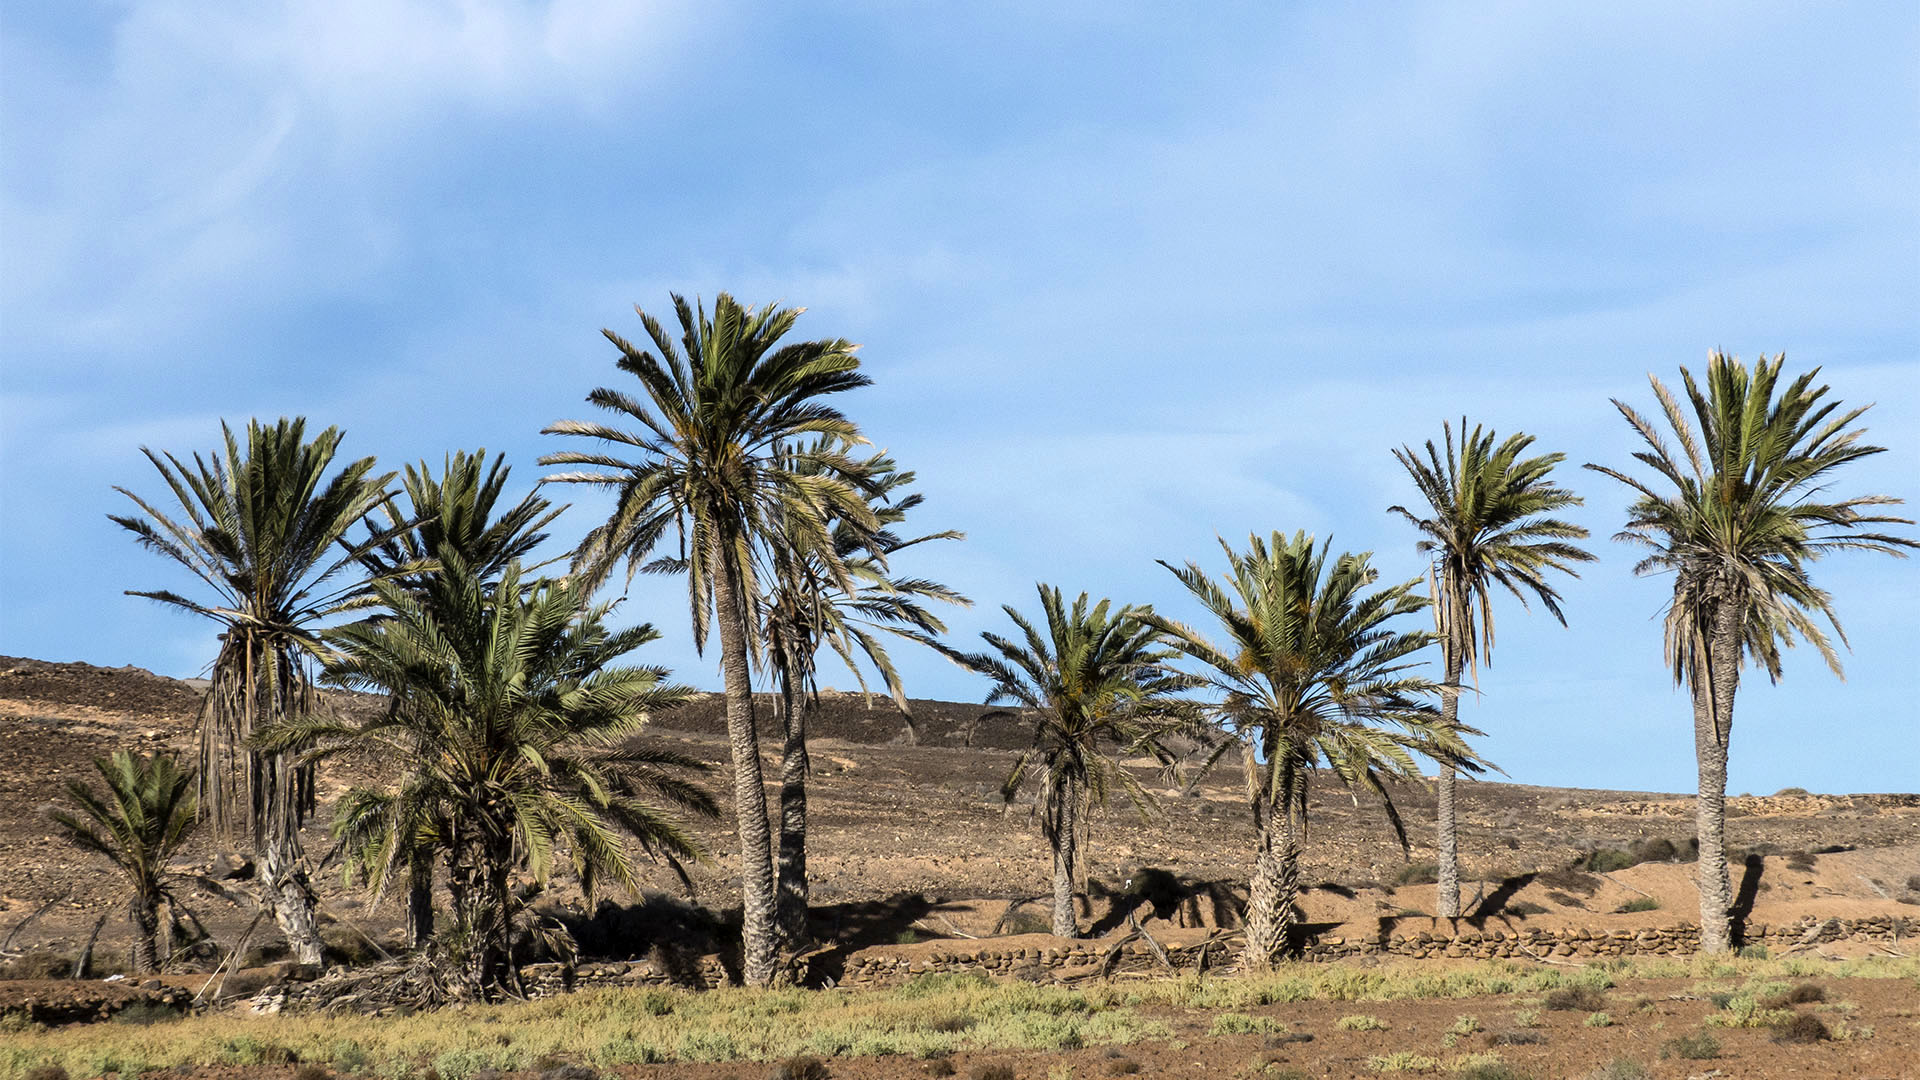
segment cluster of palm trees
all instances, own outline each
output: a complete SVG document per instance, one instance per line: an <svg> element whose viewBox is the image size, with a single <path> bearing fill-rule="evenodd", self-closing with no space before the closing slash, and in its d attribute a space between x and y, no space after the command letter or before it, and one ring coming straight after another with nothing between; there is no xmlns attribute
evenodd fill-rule
<svg viewBox="0 0 1920 1080"><path fill-rule="evenodd" d="M215 620L223 629L200 727L196 769L114 758L111 799L87 795L61 826L96 851L175 849L196 815L258 857L258 898L304 963L322 958L300 828L314 808L314 765L330 755L374 747L399 773L390 785L348 791L333 820L348 871L377 891L404 888L412 937L476 994L512 987L512 930L532 891L566 860L589 894L603 881L636 887L629 841L673 867L704 856L677 814L715 815L694 761L630 742L649 716L688 699L663 669L620 662L657 635L649 625L614 632L596 595L617 572L684 574L695 644L718 637L738 839L743 981L759 986L790 978L807 947L806 726L823 649L907 706L886 642L914 640L993 680L987 704L1018 707L1034 732L1004 786L1038 780L1037 817L1054 854L1053 931L1071 937L1088 822L1116 790L1151 815L1155 797L1118 759L1145 756L1197 776L1237 755L1257 836L1243 962L1264 967L1289 950L1311 786L1324 781L1375 793L1405 841L1392 784L1420 780L1422 759L1439 768L1440 916L1459 915L1454 776L1486 769L1457 713L1464 675L1491 661L1495 586L1564 620L1550 575L1590 560L1583 529L1552 515L1581 501L1550 479L1563 454L1528 455L1533 439L1447 424L1441 446L1396 450L1424 503L1391 509L1417 527L1426 576L1385 584L1371 559L1299 532L1223 545L1226 575L1163 563L1219 627L1213 635L1152 611L1039 586L1040 620L1005 608L1017 631L970 653L942 643L934 605L968 603L951 588L893 571L901 551L957 532L903 536L914 476L866 444L834 396L869 383L842 339L783 343L800 311L745 307L721 293L711 309L673 297L678 336L640 309L645 345L604 331L639 391L602 386L587 397L609 420L555 422L544 431L594 444L544 456L545 481L610 489L615 507L552 578L525 564L560 509L535 494L503 507L506 464L481 452L408 468L398 490L364 458L328 475L340 438L332 428L309 440L298 419L226 432L223 451L191 462L146 451L180 505L171 515L128 491L142 515L113 519L201 580L208 594L137 593ZM1781 357L1746 365L1714 353L1704 388L1683 370L1692 420L1657 378L1652 384L1683 457L1672 456L1655 424L1615 402L1643 438L1652 478L1592 465L1637 492L1624 537L1653 549L1639 571L1676 573L1666 641L1676 681L1692 690L1700 758L1702 943L1728 947L1722 805L1732 700L1745 659L1779 677L1779 647L1806 637L1839 669L1816 615L1839 627L1807 564L1839 547L1900 553L1914 542L1884 531L1886 495L1817 503L1837 466L1877 451L1808 373L1780 389ZM754 672L771 694L782 745L777 807L767 805ZM136 930L150 941L163 882L147 854L130 859ZM379 715L347 721L321 707L321 683L386 695ZM452 927L434 926L435 884L451 896ZM1438 643L1441 676L1424 674L1423 649ZM1433 630L1407 621L1430 607Z"/></svg>

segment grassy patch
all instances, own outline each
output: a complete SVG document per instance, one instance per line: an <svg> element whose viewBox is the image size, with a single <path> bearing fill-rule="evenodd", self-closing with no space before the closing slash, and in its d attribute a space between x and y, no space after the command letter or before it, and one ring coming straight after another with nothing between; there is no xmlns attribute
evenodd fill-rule
<svg viewBox="0 0 1920 1080"><path fill-rule="evenodd" d="M1620 913L1634 913L1658 910L1661 906L1657 898L1649 897L1637 897L1628 901L1619 908Z"/></svg>
<svg viewBox="0 0 1920 1080"><path fill-rule="evenodd" d="M1352 1031L1381 1031L1388 1030L1389 1024L1375 1016L1360 1014L1344 1016L1338 1020L1336 1026L1343 1030Z"/></svg>

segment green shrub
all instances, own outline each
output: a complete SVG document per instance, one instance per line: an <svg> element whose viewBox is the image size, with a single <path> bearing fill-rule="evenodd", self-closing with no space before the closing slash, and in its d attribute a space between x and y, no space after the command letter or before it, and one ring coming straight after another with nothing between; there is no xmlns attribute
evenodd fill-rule
<svg viewBox="0 0 1920 1080"><path fill-rule="evenodd" d="M1229 1012L1217 1016L1210 1027L1209 1035L1216 1036L1238 1034L1262 1034L1285 1031L1285 1024L1268 1017L1256 1017L1246 1014Z"/></svg>
<svg viewBox="0 0 1920 1080"><path fill-rule="evenodd" d="M1585 1080L1650 1080L1651 1075L1644 1065L1627 1058L1618 1058L1588 1074Z"/></svg>
<svg viewBox="0 0 1920 1080"><path fill-rule="evenodd" d="M1658 899L1650 896L1644 896L1632 899L1627 902L1618 910L1622 913L1634 913L1658 910L1660 906Z"/></svg>
<svg viewBox="0 0 1920 1080"><path fill-rule="evenodd" d="M1741 959L1759 959L1763 960L1769 958L1769 949L1763 944L1751 944L1740 947L1737 954Z"/></svg>
<svg viewBox="0 0 1920 1080"><path fill-rule="evenodd" d="M1545 906L1527 901L1507 902L1502 909L1503 914L1521 917L1548 913L1549 909Z"/></svg>
<svg viewBox="0 0 1920 1080"><path fill-rule="evenodd" d="M1593 851L1587 855L1581 865L1585 870L1595 873L1605 873L1625 869L1635 865L1640 861L1631 852L1610 848Z"/></svg>
<svg viewBox="0 0 1920 1080"><path fill-rule="evenodd" d="M1354 1031L1381 1031L1388 1030L1389 1026L1385 1021L1370 1015L1351 1015L1340 1018L1337 1022L1337 1027L1343 1030Z"/></svg>
<svg viewBox="0 0 1920 1080"><path fill-rule="evenodd" d="M1595 1027L1611 1027L1614 1022L1610 1014L1604 1010L1590 1015L1584 1021L1584 1026Z"/></svg>

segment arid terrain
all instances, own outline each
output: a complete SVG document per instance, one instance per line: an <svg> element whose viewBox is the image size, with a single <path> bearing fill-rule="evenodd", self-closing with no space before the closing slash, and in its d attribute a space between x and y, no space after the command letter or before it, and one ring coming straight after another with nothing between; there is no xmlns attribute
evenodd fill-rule
<svg viewBox="0 0 1920 1080"><path fill-rule="evenodd" d="M1022 737L1017 723L973 705L915 701L912 729L886 699L827 693L813 717L812 862L817 933L838 947L826 979L900 959L904 975L918 959L988 946L998 936L1044 929L1037 900L1049 880L1047 851L1022 802L1002 800L999 787ZM0 933L13 974L62 974L102 914L96 975L126 961L118 882L106 865L58 843L41 813L69 780L91 778L90 758L124 747L189 754L199 692L191 684L138 671L0 657ZM1489 935L1581 928L1634 932L1691 924L1696 908L1686 856L1692 808L1679 794L1545 788L1490 782L1465 787L1462 840L1472 927ZM1695 1028L1717 1007L1696 977L1621 978L1601 1010L1541 1013L1542 1042L1500 1043L1500 1056L1527 1075L1574 1076L1621 1055L1637 1056L1662 1076L1915 1076L1909 1058L1920 1053L1914 978L1827 980L1826 1001L1848 1004L1831 1018L1875 1029L1874 1038L1781 1047L1761 1028L1719 1031L1728 1061L1659 1062L1659 1041ZM1135 1012L1160 1026L1125 1050L1146 1075L1378 1075L1376 1057L1402 1051L1432 1055L1437 1069L1514 1027L1513 1013L1538 1012L1537 994L1454 1000L1268 1002L1229 1012L1254 1018L1219 1026L1220 1009L1146 1004ZM1920 795L1783 793L1730 799L1730 834L1748 927L1889 916L1920 928ZM1090 922L1097 935L1124 935L1128 910L1162 941L1189 944L1231 924L1252 848L1237 767L1227 766L1189 790L1141 761L1137 773L1163 793L1164 814L1147 825L1118 805L1092 826ZM1312 806L1303 911L1310 933L1329 941L1443 933L1418 867L1429 859L1430 794L1412 787L1395 796L1412 834L1405 852L1375 805L1323 788ZM328 940L344 957L363 959L398 946L400 911L392 901L372 903L331 865L315 874ZM658 719L648 739L715 763L706 784L723 798L728 788L718 703L710 699ZM1004 1059L1019 1077L1122 1075L1103 1046L1072 1050L955 1054L959 1075ZM697 826L711 860L692 868L696 904L715 914L734 903L732 834L725 818ZM317 861L329 851L328 806L348 785L380 780L375 762L347 761L326 771L307 849ZM1803 958L1913 955L1903 922L1892 941L1809 941ZM930 1076L927 1062L884 1057L833 1059L835 1077ZM219 941L231 943L252 923L251 912L207 896L194 909ZM49 996L112 997L76 984L0 982L0 1010ZM764 1076L766 1065L637 1067L636 1075ZM1123 883L1152 867L1175 891L1139 907ZM1610 848L1655 858L1594 874L1575 866ZM662 866L651 877L663 903L687 910L679 882ZM572 884L559 881L544 902L557 911L587 912ZM273 961L276 935L268 923L253 931L250 964ZM653 942L616 939L602 950L612 957L642 958ZM197 871L215 868L216 845L204 838L188 860ZM1376 1014L1385 1030L1342 1029L1342 1017ZM1441 1042L1461 1015L1476 1015L1478 1029ZM339 698L339 709L379 708L373 699ZM206 980L181 974L166 981L196 988ZM1614 1025L1588 1024L1593 1011L1610 1012ZM1540 958L1569 970L1584 960Z"/></svg>

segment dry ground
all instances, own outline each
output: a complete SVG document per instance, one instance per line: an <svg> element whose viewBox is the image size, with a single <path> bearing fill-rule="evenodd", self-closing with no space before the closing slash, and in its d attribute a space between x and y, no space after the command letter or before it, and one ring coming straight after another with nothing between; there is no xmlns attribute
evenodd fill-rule
<svg viewBox="0 0 1920 1080"><path fill-rule="evenodd" d="M1913 1076L1920 1053L1916 980L1828 980L1824 1017L1875 1035L1808 1046L1774 1044L1764 1029L1715 1029L1724 1056L1710 1060L1660 1059L1661 1043L1697 1029L1716 1009L1698 977L1628 981L1608 992L1613 1026L1588 1026L1585 1014L1542 1012L1538 1028L1517 1028L1516 1016L1539 1008L1524 995L1369 1003L1305 1002L1229 1010L1143 1005L1142 1014L1165 1028L1119 1050L959 1052L950 1059L961 1077L1004 1063L1017 1078L1123 1076L1127 1061L1156 1076L1380 1076L1383 1057L1400 1053L1458 1065L1463 1054L1493 1052L1523 1076L1578 1076L1620 1057L1640 1062L1656 1077ZM1048 882L1047 852L1022 803L1003 803L998 786L1020 742L1019 727L976 706L916 701L916 732L884 700L834 694L815 717L812 855L818 931L849 946L912 952L937 948L940 936L1001 933ZM198 693L192 685L138 671L0 657L0 939L51 899L59 902L16 935L10 951L69 956L101 913L119 911L118 882L99 864L57 843L40 813L68 780L90 778L89 759L121 747L188 752ZM1515 926L1644 926L1690 921L1696 906L1688 863L1648 863L1601 875L1568 875L1563 869L1587 852L1661 838L1682 846L1691 832L1690 803L1678 795L1478 783L1465 788L1462 847L1482 915ZM1779 795L1734 798L1729 843L1756 858L1736 868L1753 896L1752 922L1782 923L1810 915L1920 914L1911 883L1920 872L1920 795ZM1399 930L1419 929L1432 905L1432 886L1394 883L1410 865L1429 860L1430 795L1416 787L1396 796L1415 834L1404 855L1376 806L1324 790L1313 806L1303 912L1324 933L1362 933L1389 918ZM1231 767L1187 794L1142 763L1137 772L1163 792L1165 816L1145 826L1118 807L1096 822L1090 857L1096 893L1140 867L1166 868L1197 894L1179 920L1211 925L1248 868L1251 837ZM392 903L371 904L330 869L317 875L329 940L346 952L397 939L399 912ZM715 763L707 784L724 800L729 785L717 703L709 700L659 720L648 738ZM697 828L713 857L694 871L699 903L717 911L736 903L732 835L724 820ZM313 855L328 852L327 807L349 785L383 778L373 762L348 761L322 776L322 811L307 834ZM933 1076L941 1066L909 1057L833 1058L830 1074L844 1078ZM623 1067L623 1076L766 1077L769 1064ZM198 909L217 937L231 942L251 916L208 899ZM110 960L126 949L119 918L108 918L100 950ZM1490 1047L1490 1037L1512 1030L1537 1031L1546 1041ZM1340 1018L1375 1015L1385 1031L1344 1030ZM1234 1034L1215 1027L1226 1012L1254 1018L1225 1022L1273 1029ZM1483 1028L1442 1045L1463 1014ZM204 840L188 861L205 867L216 853ZM578 894L559 882L552 901L579 906ZM663 894L679 888L663 867L651 880ZM1630 900L1652 898L1656 910L1620 914ZM378 708L372 699L343 699L342 708ZM42 992L13 983L0 996Z"/></svg>

